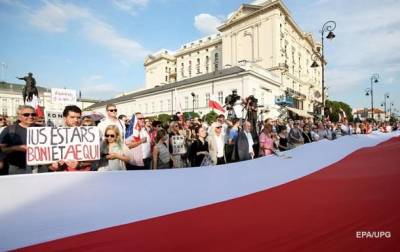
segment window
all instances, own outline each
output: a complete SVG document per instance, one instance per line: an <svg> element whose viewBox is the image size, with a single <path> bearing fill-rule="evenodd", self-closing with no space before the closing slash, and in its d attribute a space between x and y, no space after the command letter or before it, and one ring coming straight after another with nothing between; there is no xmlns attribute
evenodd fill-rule
<svg viewBox="0 0 400 252"><path fill-rule="evenodd" d="M168 67L165 67L165 73L168 73Z"/></svg>
<svg viewBox="0 0 400 252"><path fill-rule="evenodd" d="M195 108L199 108L199 95L196 95L195 98Z"/></svg>
<svg viewBox="0 0 400 252"><path fill-rule="evenodd" d="M163 100L160 100L160 112L164 110L163 105Z"/></svg>
<svg viewBox="0 0 400 252"><path fill-rule="evenodd" d="M197 62L196 66L197 74L200 74L200 58L197 58Z"/></svg>
<svg viewBox="0 0 400 252"><path fill-rule="evenodd" d="M152 102L151 107L151 113L154 113L155 111L155 102Z"/></svg>
<svg viewBox="0 0 400 252"><path fill-rule="evenodd" d="M189 108L189 97L185 96L185 109L188 110Z"/></svg>
<svg viewBox="0 0 400 252"><path fill-rule="evenodd" d="M210 93L206 93L206 103L205 105L207 108L210 100Z"/></svg>
<svg viewBox="0 0 400 252"><path fill-rule="evenodd" d="M192 61L189 61L188 71L189 73L189 77L191 77L192 71Z"/></svg>
<svg viewBox="0 0 400 252"><path fill-rule="evenodd" d="M2 109L2 113L5 117L6 116L8 115L8 111L6 107L3 107Z"/></svg>
<svg viewBox="0 0 400 252"><path fill-rule="evenodd" d="M183 79L184 77L184 63L181 63L181 75Z"/></svg>
<svg viewBox="0 0 400 252"><path fill-rule="evenodd" d="M205 63L206 72L208 73L209 71L209 56L206 56Z"/></svg>
<svg viewBox="0 0 400 252"><path fill-rule="evenodd" d="M219 57L218 53L215 53L214 62L214 68L216 72L218 70L219 62Z"/></svg>
<svg viewBox="0 0 400 252"><path fill-rule="evenodd" d="M218 93L218 99L221 104L223 104L223 93L224 92L220 91Z"/></svg>
<svg viewBox="0 0 400 252"><path fill-rule="evenodd" d="M266 104L264 102L264 97L265 93L263 92L261 92L260 100L260 104L262 105Z"/></svg>
<svg viewBox="0 0 400 252"><path fill-rule="evenodd" d="M146 102L145 107L145 112L147 115L148 111L148 104Z"/></svg>
<svg viewBox="0 0 400 252"><path fill-rule="evenodd" d="M165 81L167 84L168 80L168 76L165 76Z"/></svg>
<svg viewBox="0 0 400 252"><path fill-rule="evenodd" d="M168 110L172 110L172 106L171 99L168 99L167 102L168 106Z"/></svg>

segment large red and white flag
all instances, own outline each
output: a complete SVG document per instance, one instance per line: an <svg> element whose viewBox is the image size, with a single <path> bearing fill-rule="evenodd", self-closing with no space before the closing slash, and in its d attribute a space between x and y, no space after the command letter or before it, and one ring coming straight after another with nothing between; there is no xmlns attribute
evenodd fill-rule
<svg viewBox="0 0 400 252"><path fill-rule="evenodd" d="M0 250L19 249L29 251L83 250L113 251L318 251L399 251L400 201L396 192L400 191L400 154L400 132L340 137L334 141L323 140L301 146L277 156L269 156L248 161L214 167L142 171L108 172L62 172L42 174L0 176Z"/></svg>
<svg viewBox="0 0 400 252"><path fill-rule="evenodd" d="M26 101L26 105L29 105L33 107L34 109L35 107L35 112L39 117L43 117L44 115L44 111L42 107L40 106L40 102L39 98L35 95L34 94L31 101Z"/></svg>
<svg viewBox="0 0 400 252"><path fill-rule="evenodd" d="M221 111L221 112L225 112L225 110L222 105L219 101L217 97L215 96L217 95L212 95L211 94L210 99L208 103L209 108L215 109Z"/></svg>

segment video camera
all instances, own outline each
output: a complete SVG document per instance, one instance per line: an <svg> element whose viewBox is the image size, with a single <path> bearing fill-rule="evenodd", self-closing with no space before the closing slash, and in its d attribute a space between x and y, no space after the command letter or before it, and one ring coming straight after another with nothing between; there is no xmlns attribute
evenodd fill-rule
<svg viewBox="0 0 400 252"><path fill-rule="evenodd" d="M237 94L237 90L233 90L232 93L233 94L228 95L225 99L225 107L226 105L227 109L229 109L233 108L233 107L238 100L240 100L240 96L238 95Z"/></svg>

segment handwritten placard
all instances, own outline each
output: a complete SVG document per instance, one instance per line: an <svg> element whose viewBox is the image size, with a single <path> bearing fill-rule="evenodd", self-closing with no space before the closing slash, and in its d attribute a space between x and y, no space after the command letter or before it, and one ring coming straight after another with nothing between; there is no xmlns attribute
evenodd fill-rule
<svg viewBox="0 0 400 252"><path fill-rule="evenodd" d="M27 164L30 165L49 164L56 161L63 160L75 160L79 161L90 160L100 160L100 135L98 127L92 126L90 127L74 127L70 128L62 127L58 128L48 127L29 127L27 133L27 149L26 154Z"/></svg>

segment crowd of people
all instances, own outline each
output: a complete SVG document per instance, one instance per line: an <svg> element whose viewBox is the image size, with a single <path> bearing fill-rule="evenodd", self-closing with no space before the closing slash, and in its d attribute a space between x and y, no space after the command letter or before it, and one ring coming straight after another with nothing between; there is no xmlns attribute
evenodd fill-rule
<svg viewBox="0 0 400 252"><path fill-rule="evenodd" d="M180 113L175 114L168 123L144 117L142 113L138 112L130 118L125 115L118 115L118 110L115 104L107 104L106 109L107 116L100 121L90 115L83 116L80 108L74 105L66 106L63 112L64 127L91 126L97 126L100 133L100 160L60 160L44 165L28 166L26 160L26 142L27 128L44 126L44 119L36 115L34 108L26 105L19 107L17 121L13 123L8 122L6 117L0 117L0 175L66 171L105 171L180 168L216 165L242 161L275 154L306 144L324 139L333 140L345 135L360 134L367 134L373 131L389 132L398 129L399 123L391 125L387 122L377 123L362 122L358 123L350 123L345 119L338 123L334 123L326 119L318 121L309 119L293 120L267 119L258 125L254 125L249 121L238 119L227 120L223 114L219 115L215 121L209 124L199 118L186 118Z"/></svg>

